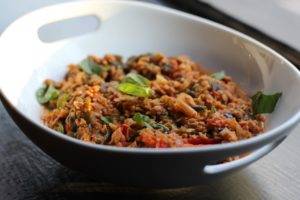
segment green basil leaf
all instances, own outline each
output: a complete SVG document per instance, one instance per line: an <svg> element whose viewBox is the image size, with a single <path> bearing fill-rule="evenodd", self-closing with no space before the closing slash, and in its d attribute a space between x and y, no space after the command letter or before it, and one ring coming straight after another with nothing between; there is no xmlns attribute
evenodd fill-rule
<svg viewBox="0 0 300 200"><path fill-rule="evenodd" d="M218 80L222 80L225 76L225 72L223 70L218 72L217 72L210 75L211 77Z"/></svg>
<svg viewBox="0 0 300 200"><path fill-rule="evenodd" d="M44 104L50 101L51 100L56 99L59 95L59 90L58 90L51 85L49 85L48 88L45 86L43 86L36 91L36 97L38 101L40 104Z"/></svg>
<svg viewBox="0 0 300 200"><path fill-rule="evenodd" d="M135 113L133 117L133 119L137 124L142 125L145 123L143 122L149 123L151 120L149 116L141 114L142 113Z"/></svg>
<svg viewBox="0 0 300 200"><path fill-rule="evenodd" d="M139 97L147 97L151 96L152 92L151 88L150 87L146 87L137 85L130 83L122 83L120 84L119 84L117 89L122 92L126 94L127 94Z"/></svg>
<svg viewBox="0 0 300 200"><path fill-rule="evenodd" d="M47 90L45 94L45 98L49 100L51 100L56 99L59 95L59 90L58 90L54 87L51 85L50 85Z"/></svg>
<svg viewBox="0 0 300 200"><path fill-rule="evenodd" d="M47 90L47 88L44 84L43 86L39 88L36 92L36 96L37 100L40 104L43 104L47 102L47 101L44 97Z"/></svg>
<svg viewBox="0 0 300 200"><path fill-rule="evenodd" d="M269 95L263 94L263 92L259 91L255 94L255 95L251 97L252 101L252 104L253 114L259 114L268 113L272 113L274 110L279 99L282 95L282 93L276 93Z"/></svg>
<svg viewBox="0 0 300 200"><path fill-rule="evenodd" d="M168 130L170 129L162 124L158 123L157 123L149 117L149 116L138 113L136 113L133 117L133 119L138 125L147 127L148 128L160 129L164 132L170 131Z"/></svg>
<svg viewBox="0 0 300 200"><path fill-rule="evenodd" d="M102 123L103 121L105 124L109 124L113 122L112 118L108 116L101 116Z"/></svg>
<svg viewBox="0 0 300 200"><path fill-rule="evenodd" d="M150 85L150 81L146 78L141 75L140 75L136 73L130 73L128 74L127 74L123 81L123 82L128 83L137 84L135 85L144 86L148 86Z"/></svg>
<svg viewBox="0 0 300 200"><path fill-rule="evenodd" d="M59 96L57 100L57 108L63 108L66 104L69 98L69 95L66 93L64 93L60 95Z"/></svg>
<svg viewBox="0 0 300 200"><path fill-rule="evenodd" d="M80 62L79 65L82 70L88 74L99 74L102 70L101 66L97 63L90 57L89 57L85 59Z"/></svg>
<svg viewBox="0 0 300 200"><path fill-rule="evenodd" d="M169 128L164 125L159 123L154 123L156 124L152 124L152 127L155 129L160 129L164 132L170 131L169 130Z"/></svg>
<svg viewBox="0 0 300 200"><path fill-rule="evenodd" d="M151 128L153 127L149 124L151 121L151 120L149 116L138 113L136 113L133 117L133 119L138 125L148 127L146 128Z"/></svg>

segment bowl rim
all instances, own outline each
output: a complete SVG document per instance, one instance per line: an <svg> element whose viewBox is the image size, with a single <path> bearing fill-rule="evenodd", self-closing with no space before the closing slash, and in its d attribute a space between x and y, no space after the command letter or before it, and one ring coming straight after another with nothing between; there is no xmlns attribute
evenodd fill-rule
<svg viewBox="0 0 300 200"><path fill-rule="evenodd" d="M167 154L204 153L225 150L230 150L253 145L259 142L272 140L278 137L283 131L293 127L296 123L300 121L300 107L297 111L291 118L285 121L277 127L254 137L248 139L235 142L212 145L207 145L200 147L185 147L163 148L143 148L121 147L111 146L109 145L95 144L77 139L58 132L40 123L34 121L22 113L15 105L11 104L9 100L0 88L0 95L7 101L9 106L18 114L29 121L33 125L58 138L77 145L90 148L97 150L131 154L141 153L146 154ZM35 13L40 12L46 9L54 9L57 7L74 5L75 4L84 4L94 2L101 4L113 4L129 6L137 6L161 12L165 12L171 14L179 16L186 19L191 20L205 24L215 29L226 32L243 39L253 44L281 60L286 67L293 71L300 80L300 73L296 67L285 58L274 50L249 36L233 29L213 21L197 16L181 11L175 9L153 4L152 3L124 0L121 1L115 0L100 1L94 0L82 1L62 3L37 9L19 18L5 29L2 34L3 35L9 27L21 18L31 15L35 15ZM0 35L0 42L2 38Z"/></svg>

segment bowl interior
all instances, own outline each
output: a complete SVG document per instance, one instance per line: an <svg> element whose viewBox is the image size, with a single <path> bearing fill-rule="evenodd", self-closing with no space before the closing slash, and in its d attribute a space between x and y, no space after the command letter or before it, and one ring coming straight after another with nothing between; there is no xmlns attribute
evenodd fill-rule
<svg viewBox="0 0 300 200"><path fill-rule="evenodd" d="M271 92L284 92L275 111L271 116L267 125L267 130L274 128L286 121L298 112L300 105L298 100L300 90L298 86L300 82L299 73L285 59L251 39L222 26L207 21L202 19L151 6L144 6L137 4L99 2L95 5L101 21L101 26L97 31L78 37L69 38L53 43L43 43L36 38L31 41L26 38L21 30L25 30L41 12L30 15L23 18L22 25L15 23L4 33L0 41L1 62L0 69L0 83L1 89L10 102L29 118L40 123L41 106L36 102L35 92L46 78L57 80L62 79L67 69L67 65L71 63L77 63L87 55L92 54L102 55L106 53L113 53L120 54L125 58L129 56L149 52L161 52L167 55L187 55L212 71L224 70L251 95L260 90ZM68 12L68 6L65 6L65 12ZM37 33L27 33L35 35Z"/></svg>

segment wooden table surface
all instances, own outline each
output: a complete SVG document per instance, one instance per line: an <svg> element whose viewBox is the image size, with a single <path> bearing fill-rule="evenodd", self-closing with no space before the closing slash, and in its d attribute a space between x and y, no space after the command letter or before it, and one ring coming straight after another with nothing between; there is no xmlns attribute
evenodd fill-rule
<svg viewBox="0 0 300 200"><path fill-rule="evenodd" d="M212 199L251 200L264 199L281 200L300 200L300 134L299 130L300 126L277 148L271 153L255 163L239 172L225 178L209 184L194 187L177 189L156 190L121 187L103 183L85 175L71 170L61 165L46 155L27 139L10 118L0 103L0 200L15 200L24 199L28 200L53 199L63 200L68 199L99 199L103 200L110 199L119 198L123 200L128 199L132 200L137 199L152 199L163 200L170 199L174 200L181 199L187 200L202 199Z"/></svg>

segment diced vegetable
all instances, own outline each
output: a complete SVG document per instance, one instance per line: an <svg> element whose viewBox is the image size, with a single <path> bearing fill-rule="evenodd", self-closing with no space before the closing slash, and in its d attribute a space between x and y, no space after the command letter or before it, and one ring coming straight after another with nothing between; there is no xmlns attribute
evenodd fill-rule
<svg viewBox="0 0 300 200"><path fill-rule="evenodd" d="M54 129L59 132L64 133L64 127L62 123L60 122L58 122L57 127Z"/></svg>
<svg viewBox="0 0 300 200"><path fill-rule="evenodd" d="M141 86L148 86L150 85L150 81L146 78L141 75L140 75L136 73L131 73L127 74L123 81L123 82L128 83L130 83Z"/></svg>
<svg viewBox="0 0 300 200"><path fill-rule="evenodd" d="M211 107L211 112L214 113L218 110L216 108L213 104Z"/></svg>
<svg viewBox="0 0 300 200"><path fill-rule="evenodd" d="M217 82L213 82L211 83L212 91L217 91L221 89L222 88L220 84Z"/></svg>
<svg viewBox="0 0 300 200"><path fill-rule="evenodd" d="M137 113L133 116L133 120L138 124L141 126L144 126L148 128L152 128L150 124L149 124L151 120L149 116L138 113Z"/></svg>
<svg viewBox="0 0 300 200"><path fill-rule="evenodd" d="M104 124L109 124L113 122L112 118L108 116L101 116L101 118L100 118L102 122L106 123Z"/></svg>
<svg viewBox="0 0 300 200"><path fill-rule="evenodd" d="M103 71L107 71L108 67L107 67L100 65L94 61L91 57L87 57L86 59L82 60L79 64L80 68L85 72L88 74L98 74L102 72Z"/></svg>
<svg viewBox="0 0 300 200"><path fill-rule="evenodd" d="M204 105L195 105L191 107L198 112L203 112L208 108Z"/></svg>
<svg viewBox="0 0 300 200"><path fill-rule="evenodd" d="M268 113L272 113L274 110L279 99L282 95L282 93L280 92L269 95L263 94L263 92L259 91L255 94L255 95L251 97L252 101L252 104L253 114L259 114Z"/></svg>
<svg viewBox="0 0 300 200"><path fill-rule="evenodd" d="M134 132L131 136L130 136L128 140L129 142L133 142L139 135L139 131Z"/></svg>
<svg viewBox="0 0 300 200"><path fill-rule="evenodd" d="M160 129L164 132L170 131L169 130L169 128L162 124L158 123L154 123L153 125L152 123L152 127L155 129Z"/></svg>
<svg viewBox="0 0 300 200"><path fill-rule="evenodd" d="M122 83L118 85L118 90L126 94L127 94L139 97L147 97L151 96L152 92L151 88L150 87L146 87L130 83Z"/></svg>
<svg viewBox="0 0 300 200"><path fill-rule="evenodd" d="M59 90L56 89L53 85L49 85L47 88L47 86L43 86L36 91L36 97L38 101L40 104L44 104L50 101L51 100L56 99L59 95Z"/></svg>
<svg viewBox="0 0 300 200"><path fill-rule="evenodd" d="M103 143L106 144L111 140L111 138L112 132L110 130L106 130L104 135L104 139Z"/></svg>
<svg viewBox="0 0 300 200"><path fill-rule="evenodd" d="M149 116L138 113L137 113L133 116L133 120L138 124L141 126L144 126L148 128L160 129L164 132L170 131L168 130L170 129L162 124L156 122L149 117Z"/></svg>
<svg viewBox="0 0 300 200"><path fill-rule="evenodd" d="M224 71L221 71L211 74L211 77L215 78L213 79L222 80L225 76L225 72Z"/></svg>
<svg viewBox="0 0 300 200"><path fill-rule="evenodd" d="M195 145L202 145L215 144L220 143L220 140L219 139L209 138L199 136L195 138L190 138L188 139L188 143Z"/></svg>
<svg viewBox="0 0 300 200"><path fill-rule="evenodd" d="M162 68L162 72L165 73L170 73L171 69L172 71L172 66L170 64L164 63L166 64L163 64Z"/></svg>
<svg viewBox="0 0 300 200"><path fill-rule="evenodd" d="M57 108L63 108L66 104L69 98L69 95L66 93L64 93L60 95L59 96L57 100Z"/></svg>

